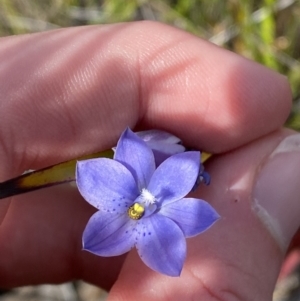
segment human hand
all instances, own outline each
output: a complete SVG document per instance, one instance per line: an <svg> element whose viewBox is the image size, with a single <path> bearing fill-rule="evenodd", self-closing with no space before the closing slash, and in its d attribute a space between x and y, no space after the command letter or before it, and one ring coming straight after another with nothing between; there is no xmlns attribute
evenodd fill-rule
<svg viewBox="0 0 300 301"><path fill-rule="evenodd" d="M128 256L101 258L81 250L81 236L86 223L95 210L83 200L76 189L67 185L46 189L0 201L0 288L49 282L56 283L79 278L111 290L109 300L266 300L270 300L285 248L299 225L297 197L299 190L296 180L299 176L299 136L289 130L280 130L290 110L290 91L286 79L263 67L184 32L158 23L144 22L138 23L73 28L31 35L2 38L0 46L1 67L0 72L0 154L2 159L0 180L6 180L28 169L38 169L85 154L107 149L114 145L122 131L128 126L137 130L152 128L164 129L183 139L185 145L216 154L206 167L213 179L209 187L201 187L193 194L211 203L221 216L220 220L204 234L188 240L188 256L180 278L173 278L161 275L144 266L133 250ZM279 144L284 152L269 158Z"/></svg>

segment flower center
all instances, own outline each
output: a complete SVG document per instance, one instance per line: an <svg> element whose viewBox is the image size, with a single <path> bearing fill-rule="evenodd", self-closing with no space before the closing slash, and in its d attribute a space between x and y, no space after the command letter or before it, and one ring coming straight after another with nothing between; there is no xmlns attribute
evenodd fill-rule
<svg viewBox="0 0 300 301"><path fill-rule="evenodd" d="M136 220L141 219L145 212L145 208L139 203L134 203L133 205L129 207L128 212L128 216L132 219Z"/></svg>
<svg viewBox="0 0 300 301"><path fill-rule="evenodd" d="M144 216L145 212L145 209L147 209L147 216L153 213L156 208L156 204L155 206L156 199L147 189L143 188L141 192L141 193L137 199L137 203L136 201L132 206L130 206L127 212L129 217L132 219L136 220L140 219Z"/></svg>
<svg viewBox="0 0 300 301"><path fill-rule="evenodd" d="M140 198L141 197L143 203L147 206L154 204L156 201L156 199L147 189L143 188L141 192Z"/></svg>

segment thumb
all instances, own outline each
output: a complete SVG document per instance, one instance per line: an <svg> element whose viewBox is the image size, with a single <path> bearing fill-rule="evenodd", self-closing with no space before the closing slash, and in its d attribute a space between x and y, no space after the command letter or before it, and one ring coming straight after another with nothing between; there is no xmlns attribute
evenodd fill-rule
<svg viewBox="0 0 300 301"><path fill-rule="evenodd" d="M200 187L195 193L196 197L204 199L211 203L222 218L210 229L201 235L187 240L188 244L188 250L187 259L180 277L174 278L158 274L143 265L136 252L132 251L127 258L117 281L112 289L108 300L112 301L131 300L155 300L160 301L173 300L225 300L229 301L248 300L271 300L274 287L284 254L292 237L299 226L300 201L299 203L300 187L298 180L300 176L300 136L289 130L283 130L263 138L232 152L213 158L208 164L207 168L211 175L212 182L209 187Z"/></svg>

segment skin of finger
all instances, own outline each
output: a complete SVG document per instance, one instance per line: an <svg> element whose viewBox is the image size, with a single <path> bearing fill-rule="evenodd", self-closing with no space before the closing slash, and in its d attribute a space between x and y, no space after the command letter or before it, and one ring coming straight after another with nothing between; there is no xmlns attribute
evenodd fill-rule
<svg viewBox="0 0 300 301"><path fill-rule="evenodd" d="M113 258L101 258L90 253L82 251L81 237L85 226L89 218L96 210L81 198L76 188L69 185L63 185L59 187L55 187L31 193L24 196L17 196L11 201L11 205L0 228L0 288L9 288L31 284L50 283L60 283L76 279L83 279L107 289L114 283L124 259L124 255Z"/></svg>
<svg viewBox="0 0 300 301"><path fill-rule="evenodd" d="M0 180L17 175L24 170L30 168L37 169L74 157L108 148L116 143L117 138L126 126L145 128L162 128L182 137L187 145L203 149L210 152L222 152L241 145L276 129L285 121L290 109L290 90L286 80L279 75L263 67L180 30L154 22L138 22L135 23L64 29L19 37L2 38L0 45L0 92L1 96L0 109L0 156L6 159L2 164L0 172Z"/></svg>
<svg viewBox="0 0 300 301"><path fill-rule="evenodd" d="M0 90L2 97L0 104L0 156L6 159L1 162L0 179L4 180L30 168L36 169L84 154L115 146L117 138L126 126L141 128L159 128L167 130L182 137L187 145L215 152L220 152L236 147L275 129L285 120L290 106L290 91L285 79L265 68L179 30L157 23L144 22L131 24L75 28L18 37L2 38L0 45ZM46 192L36 192L27 196L14 198L8 211L10 217L4 220L0 235L3 272L10 285L20 285L37 281L29 264L24 266L19 276L6 274L9 266L11 273L22 266L22 262L35 263L37 267L45 265L48 269L40 270L39 281L55 282L95 272L89 268L96 259L78 259L74 248L84 226L86 216L91 214L90 209L75 209L82 218L78 222L68 215L67 204L72 196L57 194L54 211L49 210L48 219L35 219L43 209L39 205L34 215L36 203L53 201L54 196ZM44 244L45 234L37 231L43 225L68 237L57 250L58 241L54 234L48 236L48 243ZM22 248L22 243L31 236L32 247L42 251L39 256L31 257L32 249ZM60 219L69 219L65 227L60 227L61 223L55 223L57 212L61 212ZM10 246L6 243L14 233L21 233ZM63 266L58 262L69 257L69 264ZM110 261L103 260L99 267L105 267ZM50 256L54 256L57 260L48 265ZM0 212L6 206L7 202L1 201ZM22 211L18 211L19 202L24 202ZM20 219L20 223L14 223L23 214L27 219ZM89 280L100 285L103 281ZM63 248L69 252L66 257Z"/></svg>
<svg viewBox="0 0 300 301"><path fill-rule="evenodd" d="M283 138L293 133L290 131L280 131L268 136L230 153L216 157L208 163L207 169L212 177L211 187L200 187L193 196L204 199L211 203L221 216L220 220L206 232L194 238L188 239L188 250L187 259L180 277L174 278L161 275L152 271L142 263L136 252L130 253L126 259L117 282L112 289L109 301L134 300L173 300L214 300L239 301L256 300L260 301L272 300L272 294L283 257L283 255L275 241L266 230L253 212L251 194L257 172L267 157Z"/></svg>

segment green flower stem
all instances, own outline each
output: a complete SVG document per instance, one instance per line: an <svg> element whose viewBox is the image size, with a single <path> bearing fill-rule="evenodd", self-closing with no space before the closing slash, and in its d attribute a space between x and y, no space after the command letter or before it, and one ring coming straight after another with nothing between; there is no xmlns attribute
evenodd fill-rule
<svg viewBox="0 0 300 301"><path fill-rule="evenodd" d="M36 190L47 187L70 182L75 181L75 173L76 163L78 160L82 160L101 157L113 158L113 151L111 150L101 152L95 153L91 155L87 155L68 161L51 166L43 169L30 172L4 182L0 183L0 199L1 199L28 192Z"/></svg>
<svg viewBox="0 0 300 301"><path fill-rule="evenodd" d="M4 182L0 183L0 199L2 199L13 196L40 189L74 181L75 181L75 170L77 161L101 157L113 158L113 150L107 150L100 152L84 156L68 161L64 162L42 169L26 173L15 178L8 180ZM206 161L210 156L210 154L202 153L202 163Z"/></svg>

